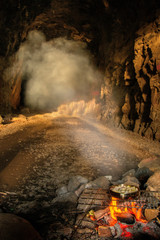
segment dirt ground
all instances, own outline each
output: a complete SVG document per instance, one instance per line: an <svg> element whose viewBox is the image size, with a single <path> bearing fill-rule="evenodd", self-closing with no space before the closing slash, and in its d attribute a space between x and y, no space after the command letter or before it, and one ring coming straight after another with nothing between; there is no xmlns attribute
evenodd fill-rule
<svg viewBox="0 0 160 240"><path fill-rule="evenodd" d="M123 130L112 129L103 125L96 120L83 119L78 117L66 116L62 116L57 113L50 113L46 114L42 114L25 117L24 115L19 115L13 118L10 124L0 125L0 181L2 188L9 191L21 187L29 181L35 179L38 181L46 179L46 184L51 181L54 189L60 185L66 183L73 175L81 175L89 179L93 179L101 175L112 175L113 179L117 180L124 173L128 170L133 168L137 168L137 165L142 159L155 156L160 155L160 143L151 141L141 137L137 134Z"/></svg>
<svg viewBox="0 0 160 240"><path fill-rule="evenodd" d="M56 113L49 113L29 116L18 115L13 118L11 122L0 126L0 212L8 213L12 213L25 218L36 228L45 240L62 239L54 236L55 226L59 227L59 223L66 225L73 226L75 217L66 211L67 207L66 204L62 205L55 205L54 200L56 196L56 189L67 183L72 176L80 175L90 180L94 179L102 175L112 175L114 181L119 179L126 171L137 167L138 163L143 159L160 155L160 143L151 141L141 137L135 133L109 127L105 126L96 120L70 116L63 116ZM74 207L72 203L70 207Z"/></svg>

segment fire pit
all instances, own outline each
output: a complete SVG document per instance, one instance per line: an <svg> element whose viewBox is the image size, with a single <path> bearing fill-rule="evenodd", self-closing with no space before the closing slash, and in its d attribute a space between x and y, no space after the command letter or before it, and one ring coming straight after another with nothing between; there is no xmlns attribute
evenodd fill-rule
<svg viewBox="0 0 160 240"><path fill-rule="evenodd" d="M76 225L76 230L77 232L85 234L85 227L90 225L90 230L89 235L90 233L90 239L98 239L96 237L100 238L109 239L118 239L122 240L127 239L143 239L139 236L145 235L145 239L149 239L150 236L152 240L153 239L160 239L160 221L159 216L160 196L160 192L144 191L138 189L131 186L121 186L117 186L122 188L126 187L131 190L131 193L123 193L116 191L116 195L112 185L110 193L106 193L106 189L86 189L80 197L78 205L78 210L83 212L77 220ZM151 213L153 216L149 220L148 214L150 217ZM89 238L81 238L84 239L89 239ZM85 211L83 210L85 205Z"/></svg>

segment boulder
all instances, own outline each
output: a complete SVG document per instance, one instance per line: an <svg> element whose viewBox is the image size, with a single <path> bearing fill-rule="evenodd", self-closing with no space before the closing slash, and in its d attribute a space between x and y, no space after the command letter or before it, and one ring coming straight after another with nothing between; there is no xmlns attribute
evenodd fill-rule
<svg viewBox="0 0 160 240"><path fill-rule="evenodd" d="M137 178L129 176L127 176L123 178L122 181L124 184L129 185L133 185L139 187L140 184Z"/></svg>
<svg viewBox="0 0 160 240"><path fill-rule="evenodd" d="M138 165L139 168L141 168L145 167L149 169L154 172L158 170L160 170L160 158L154 157L150 157L152 158L143 159Z"/></svg>
<svg viewBox="0 0 160 240"><path fill-rule="evenodd" d="M59 196L67 193L68 191L67 187L68 186L64 185L63 186L59 188L56 190L56 194Z"/></svg>
<svg viewBox="0 0 160 240"><path fill-rule="evenodd" d="M76 196L79 197L85 188L85 184L81 185L75 192Z"/></svg>
<svg viewBox="0 0 160 240"><path fill-rule="evenodd" d="M153 173L150 169L146 167L141 167L143 168L138 168L138 169L135 174L135 177L142 183L140 184L145 184L147 181L149 177L153 175Z"/></svg>
<svg viewBox="0 0 160 240"><path fill-rule="evenodd" d="M147 190L152 191L160 191L160 170L156 172L148 179L148 181L146 182L147 186Z"/></svg>
<svg viewBox="0 0 160 240"><path fill-rule="evenodd" d="M80 186L80 185L84 184L88 182L88 179L84 177L77 175L79 176L75 176L70 179L68 185L68 190L69 192L73 192L79 188Z"/></svg>
<svg viewBox="0 0 160 240"><path fill-rule="evenodd" d="M108 179L108 177L102 176L100 177L99 177L93 181L92 181L87 184L86 183L86 188L96 188L94 189L98 188L96 189L100 188L104 189L109 190L110 182Z"/></svg>
<svg viewBox="0 0 160 240"><path fill-rule="evenodd" d="M3 240L42 240L42 239L39 234L28 221L22 218L12 214L4 213L0 213L0 239Z"/></svg>
<svg viewBox="0 0 160 240"><path fill-rule="evenodd" d="M127 176L135 177L135 173L136 173L135 169L132 169L123 174L123 178Z"/></svg>

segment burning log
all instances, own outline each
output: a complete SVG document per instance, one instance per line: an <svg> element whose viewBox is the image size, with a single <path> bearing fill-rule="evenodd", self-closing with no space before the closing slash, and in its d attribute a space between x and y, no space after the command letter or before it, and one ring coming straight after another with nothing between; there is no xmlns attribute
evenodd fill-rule
<svg viewBox="0 0 160 240"><path fill-rule="evenodd" d="M104 208L106 209L99 210L95 212L94 211L94 215L97 220L97 221L102 218L109 212L109 208Z"/></svg>
<svg viewBox="0 0 160 240"><path fill-rule="evenodd" d="M117 215L117 220L123 223L130 224L134 224L135 223L135 219L133 215L134 214L132 214L128 212L126 213L122 213Z"/></svg>

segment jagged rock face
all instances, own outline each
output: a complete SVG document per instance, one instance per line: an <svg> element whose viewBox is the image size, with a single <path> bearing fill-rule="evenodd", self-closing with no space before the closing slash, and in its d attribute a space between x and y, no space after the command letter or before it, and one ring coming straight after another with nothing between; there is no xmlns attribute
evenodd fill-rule
<svg viewBox="0 0 160 240"><path fill-rule="evenodd" d="M118 12L116 10L117 15L112 23L113 28L111 34L112 41L108 46L110 49L105 56L106 60L105 76L101 91L102 111L102 118L108 122L111 122L126 129L133 130L152 139L160 140L159 135L159 101L159 73L160 69L159 60L159 46L160 48L159 31L160 21L159 17L158 4L156 8L149 6L154 9L151 15L147 4L143 5L143 1L139 1L139 4L145 8L135 8L137 4L130 3L129 12L124 16L124 9ZM125 16L128 17L128 22L125 29L126 20L124 21ZM135 13L136 19L134 16Z"/></svg>
<svg viewBox="0 0 160 240"><path fill-rule="evenodd" d="M160 29L160 18L157 18L154 22L141 29L137 33L137 37L135 40L135 47L134 49L135 53L134 64L136 76L139 88L139 99L136 99L136 109L139 117L136 121L135 128L136 131L141 132L149 137L159 139L159 135L160 133L158 128L159 124L160 110L160 97L159 93L160 87L160 39L159 33Z"/></svg>
<svg viewBox="0 0 160 240"><path fill-rule="evenodd" d="M130 1L124 0L90 0L76 1L66 0L28 1L24 0L19 2L11 0L9 1L2 1L2 9L0 13L1 22L0 25L1 40L0 59L1 64L0 71L0 112L7 111L18 108L21 102L21 90L22 84L21 67L20 63L15 73L7 83L4 78L4 70L11 65L16 59L15 53L19 48L21 43L25 41L29 31L34 30L39 30L43 32L48 40L60 37L77 40L87 43L89 49L92 53L99 68L104 74L104 80L102 81L100 103L101 101L101 117L107 122L111 122L126 129L133 130L148 137L160 140L159 103L159 87L160 65L159 48L160 46L159 31L160 22L159 15L160 4L158 0L149 1L141 0Z"/></svg>

